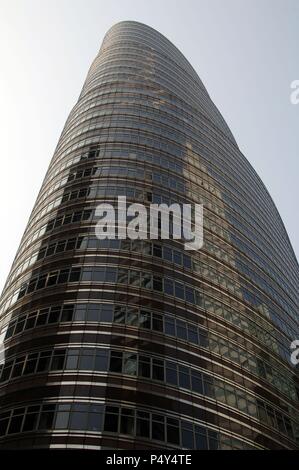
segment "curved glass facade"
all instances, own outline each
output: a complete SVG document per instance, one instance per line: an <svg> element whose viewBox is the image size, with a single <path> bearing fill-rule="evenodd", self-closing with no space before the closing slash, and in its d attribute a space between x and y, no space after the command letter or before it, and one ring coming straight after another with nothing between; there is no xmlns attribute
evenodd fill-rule
<svg viewBox="0 0 299 470"><path fill-rule="evenodd" d="M229 129L194 70L181 53L162 35L146 25L129 21L117 24L109 30L90 69L78 101L69 115L31 215L2 294L0 317L0 337L4 338L5 360L0 367L0 448L72 447L100 449L296 449L299 440L298 374L290 362L290 342L299 337L298 318L298 265L280 216L262 182L240 151ZM101 202L115 203L118 195L125 195L129 203L199 203L204 205L204 247L198 251L186 251L179 240L98 240L95 236L95 208Z"/></svg>

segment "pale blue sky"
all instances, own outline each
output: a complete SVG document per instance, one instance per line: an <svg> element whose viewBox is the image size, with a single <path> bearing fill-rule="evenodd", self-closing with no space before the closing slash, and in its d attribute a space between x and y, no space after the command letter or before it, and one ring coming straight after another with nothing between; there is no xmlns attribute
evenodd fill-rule
<svg viewBox="0 0 299 470"><path fill-rule="evenodd" d="M1 62L0 85L0 126L2 170L0 174L0 202L2 221L0 235L1 258L0 269L0 289L3 286L47 168L68 114L77 99L90 64L97 52L106 30L120 20L134 20L143 22L157 29L174 43L193 65L231 129L241 149L263 180L279 210L297 255L299 250L297 203L298 199L298 139L299 105L290 104L290 83L299 77L298 49L299 41L299 0L293 0L50 0L0 0L0 52Z"/></svg>

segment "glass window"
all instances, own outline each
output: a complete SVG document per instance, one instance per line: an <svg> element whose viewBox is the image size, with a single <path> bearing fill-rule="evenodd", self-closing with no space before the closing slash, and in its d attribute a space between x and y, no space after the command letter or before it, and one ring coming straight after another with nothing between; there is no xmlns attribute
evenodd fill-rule
<svg viewBox="0 0 299 470"><path fill-rule="evenodd" d="M104 430L110 432L118 432L118 408L114 407L107 406L106 409L104 425Z"/></svg>
<svg viewBox="0 0 299 470"><path fill-rule="evenodd" d="M140 272L134 270L130 270L130 274L129 279L130 279L129 281L130 285L137 286L139 287L140 285Z"/></svg>
<svg viewBox="0 0 299 470"><path fill-rule="evenodd" d="M163 258L168 261L172 262L172 251L171 249L167 247L163 247Z"/></svg>
<svg viewBox="0 0 299 470"><path fill-rule="evenodd" d="M78 368L79 350L77 349L72 349L68 351L67 356L66 369L70 370L74 370Z"/></svg>
<svg viewBox="0 0 299 470"><path fill-rule="evenodd" d="M160 245L154 244L153 245L153 256L155 256L161 258L162 258L162 247Z"/></svg>
<svg viewBox="0 0 299 470"><path fill-rule="evenodd" d="M175 363L168 361L166 363L166 382L170 384L177 385L178 383L177 371L177 367Z"/></svg>
<svg viewBox="0 0 299 470"><path fill-rule="evenodd" d="M142 437L150 437L150 430L149 413L140 411L137 411L136 431L136 435Z"/></svg>
<svg viewBox="0 0 299 470"><path fill-rule="evenodd" d="M31 431L36 429L38 421L39 415L39 406L35 407L29 407L28 410L27 414L25 417L25 418L22 430L23 432L27 431ZM34 412L29 412L29 408L36 408L36 411Z"/></svg>
<svg viewBox="0 0 299 470"><path fill-rule="evenodd" d="M184 285L181 283L175 281L175 297L182 299L186 298L185 297L184 292Z"/></svg>
<svg viewBox="0 0 299 470"><path fill-rule="evenodd" d="M70 421L69 425L70 429L85 430L87 429L88 409L88 405L73 405L71 414L70 415Z"/></svg>
<svg viewBox="0 0 299 470"><path fill-rule="evenodd" d="M90 412L88 418L88 429L92 431L96 431L101 432L103 429L103 406L101 405L92 405L94 406L90 406Z"/></svg>
<svg viewBox="0 0 299 470"><path fill-rule="evenodd" d="M90 304L88 305L87 316L87 321L90 322L95 322L99 321L99 318L100 306L95 304Z"/></svg>
<svg viewBox="0 0 299 470"><path fill-rule="evenodd" d="M128 325L137 326L138 326L139 322L138 321L138 311L137 309L133 309L129 308L127 311L126 322Z"/></svg>
<svg viewBox="0 0 299 470"><path fill-rule="evenodd" d="M152 439L158 440L161 441L165 441L165 436L164 417L162 416L158 416L160 415L153 414L152 425Z"/></svg>
<svg viewBox="0 0 299 470"><path fill-rule="evenodd" d="M177 331L177 337L182 339L187 340L187 331L185 322L183 322L179 320L178 319L176 323Z"/></svg>
<svg viewBox="0 0 299 470"><path fill-rule="evenodd" d="M145 377L149 378L150 376L151 369L150 366L150 358L146 356L140 355L139 358L138 371L138 375L142 376L140 377Z"/></svg>
<svg viewBox="0 0 299 470"><path fill-rule="evenodd" d="M100 351L96 351L95 362L95 370L98 371L107 371L108 369L108 351L104 350Z"/></svg>
<svg viewBox="0 0 299 470"><path fill-rule="evenodd" d="M192 386L192 390L198 393L203 394L203 387L202 374L199 372L195 371L191 371L191 378Z"/></svg>
<svg viewBox="0 0 299 470"><path fill-rule="evenodd" d="M39 311L39 314L37 318L36 326L38 326L43 325L47 323L47 319L49 311L49 309L43 309Z"/></svg>
<svg viewBox="0 0 299 470"><path fill-rule="evenodd" d="M59 321L60 315L60 307L52 307L50 311L48 319L48 323L57 323Z"/></svg>
<svg viewBox="0 0 299 470"><path fill-rule="evenodd" d="M8 434L17 433L21 431L21 428L23 420L23 415L19 415L21 416L13 416L11 419L8 430Z"/></svg>
<svg viewBox="0 0 299 470"><path fill-rule="evenodd" d="M113 307L114 306L106 304L108 305L102 305L101 313L100 317L102 322L112 322L113 314Z"/></svg>
<svg viewBox="0 0 299 470"><path fill-rule="evenodd" d="M46 274L39 276L36 286L37 291L39 289L40 289L44 288L46 284L47 275Z"/></svg>
<svg viewBox="0 0 299 470"><path fill-rule="evenodd" d="M116 269L107 267L106 270L105 278L106 282L115 283L117 278L117 273Z"/></svg>
<svg viewBox="0 0 299 470"><path fill-rule="evenodd" d="M197 450L207 450L208 448L207 438L206 434L198 434L196 431L195 435L195 439L196 447Z"/></svg>
<svg viewBox="0 0 299 470"><path fill-rule="evenodd" d="M117 281L118 283L127 284L128 282L128 270L122 269L118 269L118 274Z"/></svg>
<svg viewBox="0 0 299 470"><path fill-rule="evenodd" d="M152 372L152 378L156 380L163 381L164 381L164 361L156 359L153 359Z"/></svg>
<svg viewBox="0 0 299 470"><path fill-rule="evenodd" d="M69 418L69 411L66 409L63 408L68 407L70 406L68 405L59 405L58 408L59 411L57 412L55 422L55 429L67 429L69 428L68 424Z"/></svg>
<svg viewBox="0 0 299 470"><path fill-rule="evenodd" d="M134 433L134 410L123 408L121 411L120 431L121 433L126 434L133 435Z"/></svg>
<svg viewBox="0 0 299 470"><path fill-rule="evenodd" d="M191 303L193 304L195 303L194 298L194 290L191 288L186 286L185 289L185 297L186 301Z"/></svg>
<svg viewBox="0 0 299 470"><path fill-rule="evenodd" d="M193 428L192 424L184 421L183 420L181 425L182 429L181 433L182 437L182 447L185 448L190 449L194 449L194 441Z"/></svg>
<svg viewBox="0 0 299 470"><path fill-rule="evenodd" d="M165 333L172 336L175 336L175 320L169 316L165 316L164 322L165 326Z"/></svg>
<svg viewBox="0 0 299 470"><path fill-rule="evenodd" d="M152 287L152 275L150 273L142 272L141 275L141 287L148 289L151 289Z"/></svg>
<svg viewBox="0 0 299 470"><path fill-rule="evenodd" d="M47 286L55 285L57 282L58 275L58 271L53 272L49 273L47 284Z"/></svg>
<svg viewBox="0 0 299 470"><path fill-rule="evenodd" d="M86 320L86 315L87 305L85 304L80 304L75 306L75 316L74 320L77 321L82 321Z"/></svg>
<svg viewBox="0 0 299 470"><path fill-rule="evenodd" d="M162 316L158 314L153 314L153 330L158 331L163 331L163 323Z"/></svg>
<svg viewBox="0 0 299 470"><path fill-rule="evenodd" d="M184 366L179 366L179 386L188 389L190 389L190 379L189 368L188 368Z"/></svg>
<svg viewBox="0 0 299 470"><path fill-rule="evenodd" d="M41 429L52 429L54 417L55 405L44 405L43 408L43 410L41 414L38 428Z"/></svg>
<svg viewBox="0 0 299 470"><path fill-rule="evenodd" d="M153 278L153 289L157 291L162 292L162 278L158 277L154 275Z"/></svg>
<svg viewBox="0 0 299 470"><path fill-rule="evenodd" d="M73 250L75 248L76 244L76 239L75 238L67 240L66 249L67 250Z"/></svg>
<svg viewBox="0 0 299 470"><path fill-rule="evenodd" d="M189 325L188 328L188 340L193 343L196 344L198 344L198 337L197 328L194 326Z"/></svg>
<svg viewBox="0 0 299 470"><path fill-rule="evenodd" d="M65 248L65 243L66 243L65 241L61 241L57 243L56 249L56 253L63 252Z"/></svg>
<svg viewBox="0 0 299 470"><path fill-rule="evenodd" d="M165 294L172 295L173 297L174 293L174 290L173 281L169 279L165 278L164 281L164 290Z"/></svg>
<svg viewBox="0 0 299 470"><path fill-rule="evenodd" d="M60 283L64 283L68 281L69 269L64 269L62 270L61 270L58 277L58 281L56 282Z"/></svg>
<svg viewBox="0 0 299 470"><path fill-rule="evenodd" d="M36 318L37 314L37 312L32 312L34 313L29 314L27 318L26 323L24 327L25 330L33 328L35 325Z"/></svg>
<svg viewBox="0 0 299 470"><path fill-rule="evenodd" d="M167 418L167 442L174 444L180 444L179 422L177 419L169 418Z"/></svg>
<svg viewBox="0 0 299 470"><path fill-rule="evenodd" d="M18 319L15 330L15 334L17 334L22 331L23 331L25 324L25 317L22 317Z"/></svg>
<svg viewBox="0 0 299 470"><path fill-rule="evenodd" d="M37 368L37 372L47 371L49 368L51 356L51 351L47 351L40 353L40 356L38 362Z"/></svg>
<svg viewBox="0 0 299 470"><path fill-rule="evenodd" d="M122 371L122 353L120 352L112 351L111 354L110 359L110 363L109 370L112 372L116 372L121 373Z"/></svg>
<svg viewBox="0 0 299 470"><path fill-rule="evenodd" d="M189 268L187 269L191 269L191 260L190 256L184 255L183 256L183 261L184 267Z"/></svg>
<svg viewBox="0 0 299 470"><path fill-rule="evenodd" d="M139 318L140 326L140 327L150 329L151 327L151 313L141 309Z"/></svg>
<svg viewBox="0 0 299 470"><path fill-rule="evenodd" d="M175 264L181 265L182 263L182 257L181 253L175 250L173 252L173 260Z"/></svg>
<svg viewBox="0 0 299 470"><path fill-rule="evenodd" d="M114 319L113 321L117 323L125 323L126 310L125 307L118 307L118 306L114 308Z"/></svg>
<svg viewBox="0 0 299 470"><path fill-rule="evenodd" d="M24 369L23 374L30 374L35 372L36 365L37 363L38 353L32 353L27 356L27 360Z"/></svg>
<svg viewBox="0 0 299 470"><path fill-rule="evenodd" d="M79 365L79 369L84 370L93 370L94 368L95 357L93 349L85 349L81 350L81 355Z"/></svg>
<svg viewBox="0 0 299 470"><path fill-rule="evenodd" d="M79 281L81 272L81 268L72 268L71 271L69 281L71 282L75 282Z"/></svg>
<svg viewBox="0 0 299 470"><path fill-rule="evenodd" d="M136 354L126 353L125 352L123 356L124 358L123 373L126 374L132 375L136 375L137 373L137 358Z"/></svg>
<svg viewBox="0 0 299 470"><path fill-rule="evenodd" d="M2 371L1 380L1 382L3 382L9 379L12 369L13 365L13 361L9 361L11 362L6 363Z"/></svg>
<svg viewBox="0 0 299 470"><path fill-rule="evenodd" d="M104 282L105 280L105 268L97 268L93 270L92 279L93 281L98 282Z"/></svg>
<svg viewBox="0 0 299 470"><path fill-rule="evenodd" d="M51 370L62 370L64 367L64 363L65 359L66 351L65 349L55 350L54 352L51 365Z"/></svg>

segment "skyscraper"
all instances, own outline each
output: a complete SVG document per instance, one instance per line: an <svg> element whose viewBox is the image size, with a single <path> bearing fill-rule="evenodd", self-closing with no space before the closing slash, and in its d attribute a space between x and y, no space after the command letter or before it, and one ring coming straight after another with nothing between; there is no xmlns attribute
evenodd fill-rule
<svg viewBox="0 0 299 470"><path fill-rule="evenodd" d="M0 448L32 448L63 447L97 449L293 449L298 448L298 405L299 395L298 374L290 361L290 342L299 337L298 318L298 265L282 221L263 183L240 151L229 129L193 68L175 46L158 32L143 24L127 21L114 25L106 35L99 53L90 68L78 101L69 115L43 183L3 291L0 309L0 333L5 349L4 360L0 368ZM100 240L95 236L96 206L103 201L114 204L119 195L126 196L129 203L200 203L204 205L204 245L200 251L186 251L180 240Z"/></svg>

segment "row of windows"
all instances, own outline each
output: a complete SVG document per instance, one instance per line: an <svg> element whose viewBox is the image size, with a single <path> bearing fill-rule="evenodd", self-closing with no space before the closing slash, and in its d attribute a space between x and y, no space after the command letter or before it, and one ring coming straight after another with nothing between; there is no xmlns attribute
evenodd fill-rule
<svg viewBox="0 0 299 470"><path fill-rule="evenodd" d="M70 182L79 179L89 177L94 177L103 178L107 177L136 178L142 180L149 180L156 184L161 184L164 186L180 192L185 192L186 188L184 182L174 177L169 176L160 172L160 173L135 166L97 166L95 167L90 167L83 170L78 170L70 173L67 181Z"/></svg>
<svg viewBox="0 0 299 470"><path fill-rule="evenodd" d="M116 74L123 71L135 73L135 83L145 76L149 76L150 81L160 82L160 77L164 77L163 83L167 84L176 97L180 97L179 90L186 97L186 89L192 93L192 105L194 99L198 104L198 96L200 93L200 106L204 102L210 112L214 104L208 101L207 95L199 84L198 78L192 77L187 73L185 68L178 67L177 62L169 61L169 55L161 56L150 47L151 62L148 66L144 60L145 48L143 43L142 48L132 47L128 38L125 39L126 46L122 49L111 44L109 48L99 54L89 71L87 80L83 88L84 92L88 91L99 79L101 75L109 73Z"/></svg>
<svg viewBox="0 0 299 470"><path fill-rule="evenodd" d="M190 256L185 254L178 250L173 249L168 246L150 242L151 241L139 240L128 240L108 239L100 240L93 236L79 236L72 238L56 241L42 247L23 262L14 273L13 271L10 276L11 282L23 272L31 266L37 261L56 254L76 249L103 249L120 250L141 253L146 255L158 257L175 264L190 269L192 265Z"/></svg>
<svg viewBox="0 0 299 470"><path fill-rule="evenodd" d="M110 151L111 155L115 156L119 156L116 154L121 153L120 151L112 152ZM153 158L152 156L146 156L146 153L144 156L147 160ZM138 159L142 158L142 154L138 152ZM168 167L167 166L167 159L165 159L165 165L162 166ZM123 150L128 153L128 155L132 154L126 150ZM109 151L108 150L107 157L109 153ZM198 162L196 162L197 164L198 167ZM156 158L160 158L162 157L158 157ZM159 163L157 160L157 164Z"/></svg>
<svg viewBox="0 0 299 470"><path fill-rule="evenodd" d="M122 268L115 268L106 266L100 267L72 267L54 271L40 275L23 284L15 295L19 299L28 294L40 289L68 282L77 282L82 281L126 284L136 287L148 289L160 292L194 304L196 302L194 289L180 282L154 275L150 272L143 272L135 270Z"/></svg>
<svg viewBox="0 0 299 470"><path fill-rule="evenodd" d="M185 190L184 185L174 178L170 178L159 173L145 171L142 169L123 167L117 168L119 167L103 167L101 170L101 167L96 167L92 168L88 168L71 174L68 179L72 178L76 178L84 176L96 175L101 176L106 176L110 175L128 177L126 176L137 177L141 179L151 179L155 183L162 185L164 187L170 187L179 191L184 192ZM206 189L210 188L210 184L206 182ZM46 192L49 194L52 192L52 188ZM67 181L67 177L62 180L66 183ZM53 187L57 189L58 183Z"/></svg>
<svg viewBox="0 0 299 470"><path fill-rule="evenodd" d="M126 149L122 150L112 149L108 150L100 149L91 149L73 157L68 161L63 160L60 165L52 165L47 175L46 181L48 181L50 177L54 177L63 170L68 168L81 162L85 162L89 160L104 159L109 159L120 158L121 160L126 159L132 159L135 161L153 164L161 167L167 170L181 174L182 174L185 165L181 162L178 162L159 154L149 153L141 150L135 151Z"/></svg>
<svg viewBox="0 0 299 470"><path fill-rule="evenodd" d="M68 268L43 274L30 280L22 285L15 295L19 299L24 296L37 290L47 287L68 282L88 281L90 282L117 283L130 285L141 288L149 289L160 292L197 305L202 305L202 298L196 290L180 282L154 275L148 272L142 272L135 270L131 270L119 268L114 268L107 266L102 267L86 267L82 268L78 267Z"/></svg>
<svg viewBox="0 0 299 470"><path fill-rule="evenodd" d="M87 348L79 349L60 349L31 353L6 362L4 366L0 366L0 382L4 382L24 375L40 373L48 371L69 371L74 370L98 372L110 372L145 378L164 383L210 397L235 408L242 412L258 419L264 419L261 421L294 439L294 435L290 419L261 400L251 396L231 385L191 368L171 361L140 354L103 349Z"/></svg>
<svg viewBox="0 0 299 470"><path fill-rule="evenodd" d="M277 270L273 271L273 266L268 263L263 255L255 250L249 245L248 241L242 240L238 237L231 233L231 241L235 246L239 253L245 253L246 259L242 254L242 260L245 259L245 264L247 264L249 259L252 264L254 262L253 269L256 270L255 266L257 265L263 271L261 272L265 271L273 283L273 285L279 285L283 286L285 292L290 293L295 300L299 296L297 291L293 289L291 285L286 283L285 279L289 280L289 276L284 278L282 276ZM238 258L241 257L238 254Z"/></svg>
<svg viewBox="0 0 299 470"><path fill-rule="evenodd" d="M94 78L90 80L85 91L89 91L96 86L102 86L109 81L109 83L122 82L130 81L130 82L134 81L135 83L148 85L149 79L153 78L152 74L148 77L140 76L140 67L133 66L132 62L128 65L126 64L119 66L117 62L116 65L112 66L105 70L102 65L100 68L95 74ZM185 97L186 101L190 100L190 93L192 93L194 99L198 101L195 93L191 90L192 86L189 89L189 94L183 93L181 86L179 89L179 84L177 81L177 85L174 85L172 75L172 83L168 80L169 75L164 73L160 70L158 75L155 76L155 84L170 88L172 92L178 95L183 94L181 98ZM68 143L74 136L69 132L66 137L62 136L58 151L60 151L63 147L63 143ZM213 141L207 138L209 137L204 133L204 138L209 141L209 145L213 146ZM196 142L195 138L185 136L192 141L192 144ZM172 93L171 98L172 102L173 95ZM163 76L166 77L164 80ZM138 80L136 79L138 75Z"/></svg>
<svg viewBox="0 0 299 470"><path fill-rule="evenodd" d="M198 326L166 314L154 313L146 309L107 304L86 303L88 304L66 304L62 306L55 306L46 308L23 315L11 321L7 329L5 337L6 340L15 335L27 330L48 324L63 322L104 322L120 324L157 331L184 341L204 347L241 365L245 369L266 380L279 390L294 400L298 400L299 398L291 378L287 376L286 371L278 371L276 363L272 366L267 362L245 350L237 347L225 339L218 337L211 332L208 334L206 330Z"/></svg>
<svg viewBox="0 0 299 470"><path fill-rule="evenodd" d="M174 109L173 105L170 107L166 105L165 101L161 102L159 109L153 108L153 102L158 98L155 96L151 97L148 90L146 95L143 89L135 90L139 92L134 94L134 90L131 86L126 93L118 88L114 88L114 92L109 90L103 92L103 87L89 94L88 99L83 102L78 103L77 108L81 110L80 114L93 107L97 106L112 105L116 106L125 102L127 103L128 107L133 100L134 105L138 104L137 110L139 114L140 107L146 107L152 112L159 113L159 120L165 115L165 110L167 110L167 119L171 115L178 123L180 128L185 127L186 123L186 120L193 121L194 119L194 115L186 114L185 110ZM234 192L238 191L237 196L243 196L246 189L242 185L242 191L238 190L235 183L230 189ZM259 194L256 194L256 198L258 198L262 206L268 205L268 201L262 201ZM201 121L200 125L196 132L206 126L206 122ZM252 194L246 193L246 197L253 202L257 201L252 199ZM76 120L79 114L78 112L72 116L72 121ZM184 119L178 121L178 116L184 113ZM217 140L213 139L215 143L219 144L219 133L217 133ZM202 171L206 172L206 167L200 165ZM195 166L199 167L199 161L198 159ZM226 178L232 173L225 173ZM151 162L151 154L147 157ZM97 117L101 112L97 110ZM273 211L268 215L273 215ZM227 150L225 146L223 150ZM218 177L215 181L219 181ZM227 183L223 186L227 187ZM101 95L101 100L98 99ZM114 152L112 152L113 156ZM210 163L210 161L206 163Z"/></svg>
<svg viewBox="0 0 299 470"><path fill-rule="evenodd" d="M64 216L62 216L54 220L55 227L60 225L61 224L69 223L76 220L81 218L82 216L82 211L79 211L73 214L68 214ZM260 299L256 304L256 297L254 300L254 306L259 305L263 306L262 305L263 303ZM91 212L87 211L84 211L83 216L83 218L87 218ZM47 230L53 227L53 221L48 224ZM288 344L285 349L287 350L284 354L283 358L284 356L285 358L285 353L288 357L289 354L288 349ZM284 320L283 327L284 331L286 331L287 325L287 324ZM228 286L226 287L234 287L235 284L230 282ZM242 297L243 293L243 292L239 293L240 297ZM252 296L247 298L251 301ZM212 273L212 278L214 275L214 273ZM267 316L268 311L267 309L266 314ZM287 332L290 334L290 331ZM31 264L32 260L30 260ZM227 284L226 280L225 283ZM238 294L238 292L235 293ZM211 245L210 243L209 246ZM224 277L223 280L224 282Z"/></svg>
<svg viewBox="0 0 299 470"><path fill-rule="evenodd" d="M192 108L192 112L203 108L203 102L204 104L205 117L209 115L217 120L221 122L220 127L226 128L230 132L219 112L214 105L208 98L206 92L202 92L202 88L192 80L192 84L189 81L188 92L182 89L181 85L185 77L174 80L174 76L181 77L176 72L177 68L164 68L165 60L156 62L156 65L159 69L158 73L153 76L152 72L148 74L147 81L144 77L144 63L142 63L142 70L140 67L141 63L132 57L131 60L124 61L122 54L113 60L113 66L109 55L109 64L107 65L107 60L101 60L97 67L93 70L93 74L89 73L87 82L84 87L84 92L90 92L96 87L103 86L106 82L110 83L122 81L129 81L146 87L149 83L149 79L154 81L155 86L160 85L172 92L170 96L168 92L165 97L170 103L183 102L183 106L186 110L186 106L191 112L191 106L193 106L195 101L197 105L195 109ZM190 101L190 90L192 90L192 101ZM200 94L200 101L198 98Z"/></svg>
<svg viewBox="0 0 299 470"><path fill-rule="evenodd" d="M256 339L262 344L274 352L282 357L285 361L289 362L289 345L285 339L273 329L274 328L261 318L255 317L256 322L249 317L253 313L247 309L241 309L236 305L232 308L230 308L218 301L213 299L212 297L204 296L203 301L205 309L214 314L221 317L226 321L232 324Z"/></svg>
<svg viewBox="0 0 299 470"><path fill-rule="evenodd" d="M162 442L182 448L193 449L238 449L253 448L249 445L244 443L240 440L232 439L227 436L221 436L217 432L190 421L173 418L161 413L150 412L139 409L111 406L95 403L82 403L70 403L33 405L0 413L0 436L36 431L55 430L78 430L99 433L115 433L119 435L126 435L144 439L149 439Z"/></svg>
<svg viewBox="0 0 299 470"><path fill-rule="evenodd" d="M222 200L222 205L219 205L219 206L215 204L210 202L209 198L203 197L202 196L202 201L205 205L206 206L212 210L216 211L215 212L223 217L225 217L226 214L224 209L223 208L223 202ZM272 253L273 258L277 257L277 254L279 254L279 250L277 249L276 251ZM118 134L124 141L129 139L124 138L125 134L121 134L121 136ZM257 237L257 233L255 231L255 235L252 241L255 242ZM269 252L269 248L271 250L269 243L271 243L270 239L267 245L267 249ZM252 218L252 221L255 223L254 226L256 229L256 219ZM112 134L113 130L112 128L108 128L110 133ZM282 251L285 249L281 247L281 250L279 246L279 240L278 243L278 248ZM269 234L265 231L265 236L266 238ZM248 235L248 229L245 233ZM285 257L289 254L285 253Z"/></svg>
<svg viewBox="0 0 299 470"><path fill-rule="evenodd" d="M195 268L197 272L215 282L215 278L219 282L221 276L221 285L234 292L237 295L241 298L243 297L243 293L237 285L235 281L233 282L228 278L220 275L218 271L211 268L211 266L204 266L201 264L197 264ZM53 221L48 224L47 230L50 228L56 228L60 224L64 224L70 221L74 222L81 217L81 213L76 212L73 216L63 216L56 219L53 226ZM22 264L11 278L11 282L16 277L24 270L33 264L40 255L35 253ZM171 254L166 247L163 254L164 259L171 261ZM206 242L206 247L215 254L215 246L207 241ZM89 247L94 247L99 246L100 241L97 242L94 240L89 242ZM111 240L111 245L116 248L118 243L116 240ZM220 252L224 251L226 260L228 256L227 251L219 248ZM174 256L173 260L176 264L180 264L180 262L176 263L178 256ZM140 251L137 243L136 242L134 249ZM49 249L49 253L53 253L53 248L52 245ZM87 218L88 214L86 210L83 218ZM70 241L70 248L66 249L72 249L73 241ZM284 331L286 331L287 326L284 321ZM147 248L144 253L149 254ZM59 250L62 250L61 245L62 247L62 241ZM157 256L159 256L158 250L156 250ZM233 257L232 262L235 263ZM289 332L290 336L293 332Z"/></svg>
<svg viewBox="0 0 299 470"><path fill-rule="evenodd" d="M98 68L98 63L102 60L108 60L117 53L121 56L129 51L133 54L137 53L141 54L142 63L144 63L145 54L164 64L169 64L166 70L171 70L175 69L178 72L183 73L200 86L203 87L202 83L194 70L186 59L164 36L145 25L129 21L118 23L108 30L104 38L100 52L92 65L92 70Z"/></svg>
<svg viewBox="0 0 299 470"><path fill-rule="evenodd" d="M106 136L102 133L100 137L98 135L98 143L100 138L101 143L107 142L110 141L117 139L122 142L133 143L135 142L142 145L143 143L148 145L152 145L154 143L152 139L146 138L140 135L141 136L134 136L134 134L130 133L131 134L119 133L114 133L116 134ZM275 253L274 253L273 254L274 259L276 255ZM161 144L159 142L159 148ZM220 207L219 210L221 210Z"/></svg>

